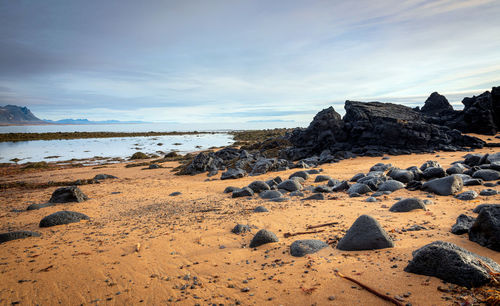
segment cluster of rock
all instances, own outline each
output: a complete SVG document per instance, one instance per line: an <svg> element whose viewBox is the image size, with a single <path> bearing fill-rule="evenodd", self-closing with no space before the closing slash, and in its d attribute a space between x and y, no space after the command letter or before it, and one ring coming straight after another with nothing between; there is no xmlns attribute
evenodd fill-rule
<svg viewBox="0 0 500 306"><path fill-rule="evenodd" d="M291 160L298 160L313 156L317 156L324 161L339 159L360 155L367 156L380 156L384 154L396 155L413 153L432 152L438 150L453 151L484 147L484 142L476 138L464 135L458 130L453 129L447 126L429 123L421 112L405 106L391 103L346 101L345 106L346 113L343 119L332 107L323 110L316 115L307 129L295 129L288 137L293 146L282 151L281 156Z"/></svg>
<svg viewBox="0 0 500 306"><path fill-rule="evenodd" d="M346 101L345 106L346 113L343 118L331 107L319 112L307 128L297 128L283 137L265 140L259 150L244 150L232 148L226 148L217 152L201 152L179 173L191 175L206 172L211 176L217 174L219 170L227 170L220 178L225 179L237 178L247 175L258 175L273 171L283 170L296 167L306 168L358 156L381 156L385 154L397 155L415 153L433 152L437 150L452 151L464 151L485 146L485 142L477 138L462 134L461 132L487 134L493 134L500 129L500 87L494 87L492 91L463 100L464 111L455 111L444 96L434 93L427 99L422 109L417 108L413 109L405 106L391 103ZM270 148L275 156L266 156Z"/></svg>
<svg viewBox="0 0 500 306"><path fill-rule="evenodd" d="M473 212L479 213L478 214L477 218L462 214L458 217L456 222L451 229L452 233L459 235L468 233L469 240L496 251L500 251L500 205L490 204L482 204L475 208Z"/></svg>
<svg viewBox="0 0 500 306"><path fill-rule="evenodd" d="M427 122L440 125L459 130L465 133L476 133L480 134L493 135L500 131L500 87L493 87L491 92L487 91L478 96L464 98L462 102L465 108L461 111L452 110L453 108L446 98L436 92L432 93L430 97L425 102L425 104L420 111L423 116L423 120Z"/></svg>

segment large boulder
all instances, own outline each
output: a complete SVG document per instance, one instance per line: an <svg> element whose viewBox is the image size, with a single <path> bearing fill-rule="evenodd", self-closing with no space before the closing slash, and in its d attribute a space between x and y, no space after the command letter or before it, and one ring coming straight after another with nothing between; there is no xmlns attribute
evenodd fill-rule
<svg viewBox="0 0 500 306"><path fill-rule="evenodd" d="M464 98L462 101L464 108L462 113L465 126L462 132L494 135L499 130L500 124L500 114L499 110L500 104L500 100L498 96L487 91L478 96L474 96L471 98ZM497 93L500 89L497 87L492 90Z"/></svg>
<svg viewBox="0 0 500 306"><path fill-rule="evenodd" d="M479 214L469 231L469 240L476 242L483 246L491 249L496 251L500 251L500 207L496 206L492 206L487 208L482 209Z"/></svg>
<svg viewBox="0 0 500 306"><path fill-rule="evenodd" d="M445 281L470 288L471 287L478 287L486 284L490 282L491 278L488 270L484 267L483 262L495 271L500 272L500 265L489 258L478 255L449 242L435 241L418 249L413 252L413 258L405 269L406 272L437 277Z"/></svg>
<svg viewBox="0 0 500 306"><path fill-rule="evenodd" d="M438 116L443 113L447 113L448 112L453 111L453 108L446 98L446 97L436 92L433 92L426 100L424 105L421 110L422 113L428 116Z"/></svg>
<svg viewBox="0 0 500 306"><path fill-rule="evenodd" d="M91 220L87 215L77 212L71 211L59 211L45 217L40 221L39 226L42 227L51 227L53 226L79 222L82 220Z"/></svg>
<svg viewBox="0 0 500 306"><path fill-rule="evenodd" d="M59 203L78 202L82 202L88 200L88 198L79 188L75 186L70 186L72 187L62 187L55 190L52 195L49 201L49 203Z"/></svg>
<svg viewBox="0 0 500 306"><path fill-rule="evenodd" d="M380 249L394 247L394 243L388 235L386 231L380 225L377 220L370 216L366 215L361 215L354 223L339 242L337 248L341 250L351 251Z"/></svg>
<svg viewBox="0 0 500 306"><path fill-rule="evenodd" d="M455 194L461 191L463 187L463 183L462 178L458 175L453 175L442 178L434 179L423 184L422 189L428 191L432 192L436 194L445 196Z"/></svg>
<svg viewBox="0 0 500 306"><path fill-rule="evenodd" d="M328 244L323 241L319 240L307 239L309 240L298 240L292 243L290 247L290 254L295 257L302 257L308 254L310 254L315 253L324 248L328 247Z"/></svg>

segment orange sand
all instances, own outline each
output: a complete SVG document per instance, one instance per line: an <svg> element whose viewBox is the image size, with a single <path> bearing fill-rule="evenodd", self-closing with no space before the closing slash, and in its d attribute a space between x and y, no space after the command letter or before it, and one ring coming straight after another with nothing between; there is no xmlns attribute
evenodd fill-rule
<svg viewBox="0 0 500 306"><path fill-rule="evenodd" d="M440 305L453 303L442 298L450 295L435 289L443 283L436 278L403 272L413 250L436 240L450 241L471 251L500 262L500 254L468 240L467 235L455 236L449 230L460 213L474 214L470 210L482 203L500 203L500 196L480 197L473 201L462 201L449 197L436 196L426 212L421 210L405 213L392 213L387 210L400 197L419 197L425 199L427 194L420 191L399 190L384 198L382 202L371 203L363 202L366 197L350 198L344 193L330 193L325 201L302 201L296 198L284 203L267 202L256 197L234 199L222 192L228 185L243 187L255 180L265 180L278 175L284 178L297 170L269 173L261 176L223 181L206 181L206 175L188 176L174 176L170 168L142 171L141 167L125 168L123 163L96 170L90 167L33 173L22 176L0 178L0 182L16 180L39 182L87 179L99 173L113 174L120 179L80 187L91 199L83 203L63 204L34 211L10 212L14 209L25 209L30 203L45 203L56 188L29 190L9 189L0 193L0 232L15 230L31 230L41 233L42 237L12 241L0 245L0 304L12 303L50 305L107 304L111 305L154 304L206 305L212 303L230 305L238 301L242 304L305 305L391 305L350 282L335 275L335 269L391 296L412 292L405 300L413 305ZM360 214L369 214L376 218L395 240L395 248L372 251L346 252L328 247L315 254L301 258L292 257L289 253L289 245L297 239L330 239L343 234ZM379 157L364 157L321 166L323 173L338 179L350 179L356 172L367 172L376 162L384 162L402 168L421 164L428 160L438 160L445 169L454 161L462 159L466 152L439 152L439 158L432 154L394 156L385 162ZM86 213L92 221L40 229L37 224L43 217L59 210L70 210ZM264 245L254 250L247 247L251 239L259 228L266 228L277 234L280 239L278 243ZM322 233L283 238L283 233L305 231L306 226L335 221L340 223ZM251 234L236 235L229 232L236 223L256 225ZM423 225L429 229L415 232L398 231L415 224ZM269 213L254 213L250 210L259 205L267 206ZM193 277L197 277L200 285L180 291L184 284L193 285ZM498 148L486 148L475 152L482 153L498 152ZM472 186L463 189L479 191L486 187ZM168 195L178 190L183 194L174 198ZM305 185L316 185L313 175ZM178 164L171 162L162 165L172 168ZM241 288L249 288L249 292L242 292Z"/></svg>

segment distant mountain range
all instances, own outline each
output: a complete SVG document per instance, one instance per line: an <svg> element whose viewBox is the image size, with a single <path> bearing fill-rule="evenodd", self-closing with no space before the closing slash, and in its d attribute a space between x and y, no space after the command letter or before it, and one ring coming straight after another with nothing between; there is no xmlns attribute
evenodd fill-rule
<svg viewBox="0 0 500 306"><path fill-rule="evenodd" d="M0 125L18 125L41 124L74 124L79 125L102 124L108 124L141 123L147 123L142 121L120 121L116 120L94 121L90 121L87 119L64 119L55 121L51 120L44 120L40 119L33 114L27 107L23 107L12 105L3 106L5 107L0 106Z"/></svg>

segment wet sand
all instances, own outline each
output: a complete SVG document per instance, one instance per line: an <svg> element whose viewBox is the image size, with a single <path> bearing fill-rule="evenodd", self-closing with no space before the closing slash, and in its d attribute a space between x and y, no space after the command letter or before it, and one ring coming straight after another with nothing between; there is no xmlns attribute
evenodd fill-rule
<svg viewBox="0 0 500 306"><path fill-rule="evenodd" d="M335 269L393 297L397 295L413 305L449 305L455 301L446 299L452 295L436 290L444 284L437 278L403 272L413 250L433 241L440 240L452 242L471 251L500 262L500 254L468 240L467 235L456 236L449 232L458 215L464 213L473 216L472 209L481 203L499 203L500 196L480 196L472 201L461 201L449 196L434 196L426 211L420 210L404 213L391 213L388 209L398 198L413 197L428 199L426 192L399 190L382 198L382 202L366 203L366 197L350 198L344 192L327 194L324 201L305 201L292 197L291 201L279 203L265 201L257 197L233 199L222 191L228 186L244 187L254 180L266 180L279 175L285 179L297 169L234 180L206 181L206 174L191 176L175 176L169 168L145 170L141 167L125 168L125 164L117 164L98 169L88 167L27 173L1 178L0 181L21 180L38 183L92 178L99 173L113 174L119 178L79 187L91 199L82 203L63 204L32 211L12 212L13 209L25 209L29 204L46 202L57 187L27 190L11 188L0 193L0 231L29 230L40 232L42 237L12 241L0 245L0 305L19 301L21 305L64 305L95 304L118 305L196 304L289 305L391 305L349 281L336 276ZM329 247L309 256L298 258L289 255L289 247L293 241L301 239L319 239L325 241L341 237L360 214L368 214L376 218L395 241L395 248L370 251L348 252ZM387 161L377 157L363 157L320 166L325 174L337 179L350 179L355 173L368 172L372 165L382 162L401 168L422 164L428 160L437 160L446 170L453 161L461 160L467 152L440 152L435 154L392 156ZM38 224L43 217L60 210L70 210L83 213L91 217L90 221L39 229ZM253 234L263 228L271 230L279 237L279 242L263 245L254 250L248 247ZM284 238L284 233L305 231L307 226L338 221L321 233ZM237 235L230 232L236 223L255 225L251 233ZM423 226L428 230L409 232L400 231L415 224ZM250 210L260 205L267 207L268 213L255 213ZM500 148L483 148L475 153L497 153ZM470 186L463 189L481 191L485 186ZM304 185L316 185L313 174ZM176 167L177 162L167 162L164 167ZM177 191L183 194L173 197L168 195Z"/></svg>

